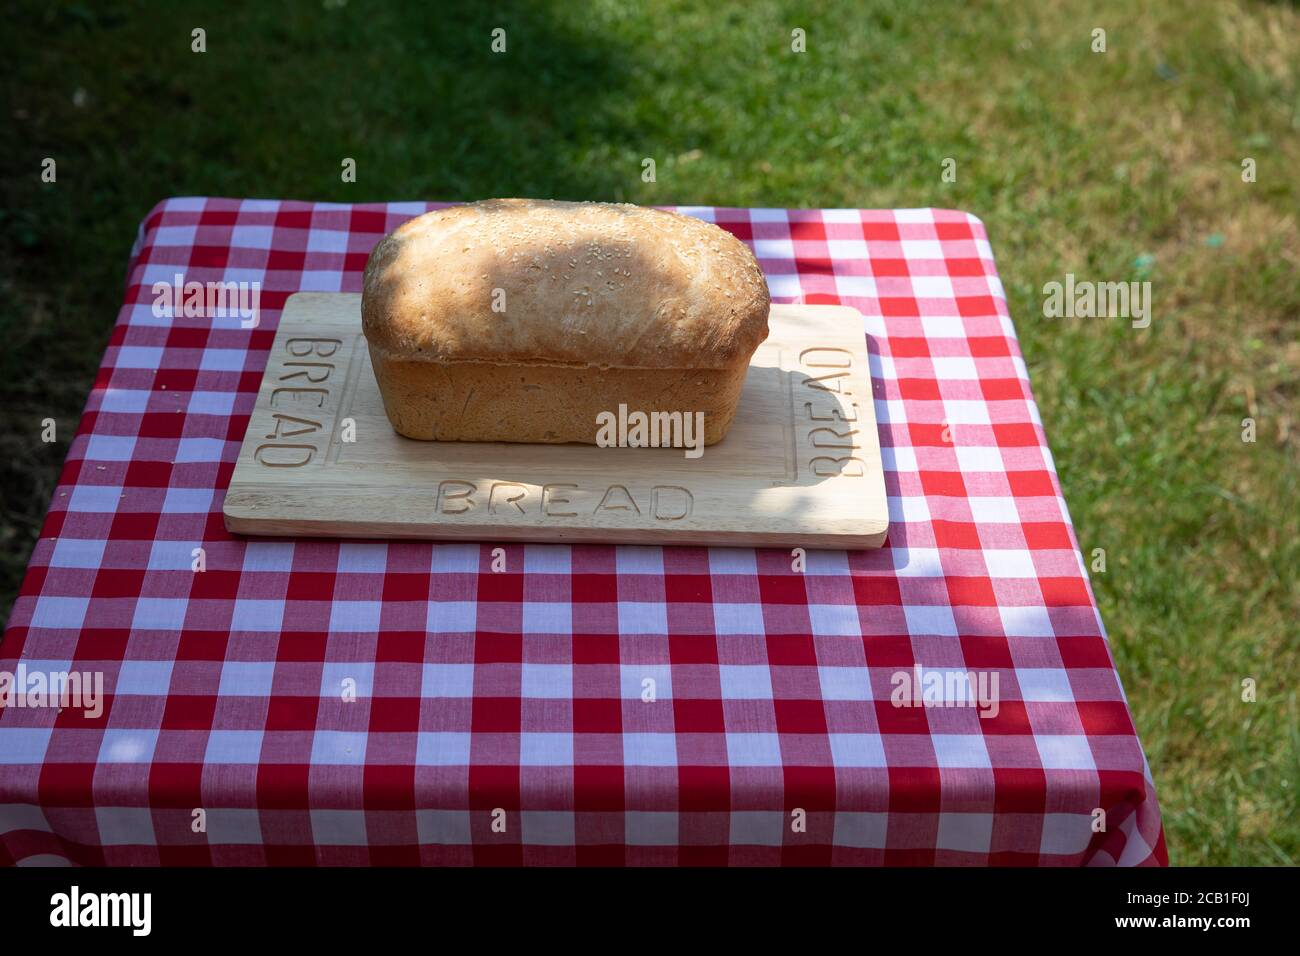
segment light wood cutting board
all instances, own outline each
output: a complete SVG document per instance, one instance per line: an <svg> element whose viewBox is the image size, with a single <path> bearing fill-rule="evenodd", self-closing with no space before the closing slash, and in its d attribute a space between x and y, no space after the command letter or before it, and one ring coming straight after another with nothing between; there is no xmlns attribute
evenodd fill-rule
<svg viewBox="0 0 1300 956"><path fill-rule="evenodd" d="M395 434L385 415L361 328L359 294L298 293L286 305L223 508L227 530L252 535L666 544L839 548L878 548L887 534L888 516L862 317L850 307L774 304L769 337L752 359L737 415L727 437L691 460L678 448L603 448L598 446L414 441Z"/></svg>

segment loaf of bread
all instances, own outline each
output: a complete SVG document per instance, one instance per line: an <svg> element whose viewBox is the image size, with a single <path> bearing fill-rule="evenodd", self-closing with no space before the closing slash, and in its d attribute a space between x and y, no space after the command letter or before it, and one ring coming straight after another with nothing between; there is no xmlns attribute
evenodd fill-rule
<svg viewBox="0 0 1300 956"><path fill-rule="evenodd" d="M703 413L704 445L721 440L733 419L751 356L768 334L769 292L757 260L744 244L715 225L680 214L623 204L497 199L435 211L407 222L375 246L364 271L363 327L387 415L398 434L425 440L597 443L598 415L626 406L629 411Z"/></svg>

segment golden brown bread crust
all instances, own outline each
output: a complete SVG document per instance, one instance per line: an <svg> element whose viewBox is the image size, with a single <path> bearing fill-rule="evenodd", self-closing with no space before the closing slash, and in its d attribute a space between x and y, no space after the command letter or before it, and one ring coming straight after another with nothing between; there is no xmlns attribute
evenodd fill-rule
<svg viewBox="0 0 1300 956"><path fill-rule="evenodd" d="M374 247L364 274L363 329L372 348L392 360L437 363L461 362L636 369L723 369L746 363L766 335L770 298L762 271L749 248L724 230L691 216L630 205L498 198L435 211L405 223Z"/></svg>
<svg viewBox="0 0 1300 956"><path fill-rule="evenodd" d="M596 415L606 411L617 413L619 402L626 404L629 410L703 412L705 446L719 441L731 424L749 365L720 370L682 369L607 369L463 362L437 363L391 359L371 348L371 359L387 415L397 433L414 439L448 441L496 441L550 443L577 442L595 444L598 430Z"/></svg>

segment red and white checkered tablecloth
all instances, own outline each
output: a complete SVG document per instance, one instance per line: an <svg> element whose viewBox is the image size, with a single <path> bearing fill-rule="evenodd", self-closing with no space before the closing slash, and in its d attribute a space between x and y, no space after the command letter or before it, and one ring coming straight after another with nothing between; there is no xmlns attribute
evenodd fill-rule
<svg viewBox="0 0 1300 956"><path fill-rule="evenodd" d="M962 212L687 208L753 245L776 300L850 304L865 316L891 519L888 545L877 552L810 552L802 574L783 550L505 544L508 572L491 572L491 544L238 539L225 531L220 510L286 296L300 290L359 291L367 253L382 235L435 203L348 205L180 197L159 204L143 223L130 264L127 294L0 648L0 703L0 862L107 864L1147 864L1167 862L1153 782L1121 689L1053 465L982 222ZM156 317L154 282L261 282L261 326L244 330L238 318ZM998 678L998 707L895 706L890 695L919 666L921 676ZM39 680L76 672L104 675L103 711L40 706ZM191 570L201 546L206 570Z"/></svg>

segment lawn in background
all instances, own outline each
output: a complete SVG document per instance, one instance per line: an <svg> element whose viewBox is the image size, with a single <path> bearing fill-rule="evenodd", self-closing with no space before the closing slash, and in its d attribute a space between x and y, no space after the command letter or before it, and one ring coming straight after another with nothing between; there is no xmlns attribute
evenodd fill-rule
<svg viewBox="0 0 1300 956"><path fill-rule="evenodd" d="M962 208L986 222L1084 555L1104 548L1107 569L1092 576L1122 678L1156 778L1174 864L1294 864L1300 857L1300 723L1296 698L1300 661L1300 419L1300 226L1300 13L1289 3L643 3L351 4L318 4L22 4L5 19L0 163L0 619L7 614L120 303L127 257L140 219L164 196L194 194L337 200L464 200L501 195L745 206ZM1150 280L1154 302L1152 327L1135 331L1126 320L1045 319L1042 286L1069 273L1099 281ZM57 159L57 184L39 182L42 158ZM44 418L57 420L59 442L38 441ZM343 157L357 160L356 184L340 182ZM506 29L507 53L490 52L490 32ZM206 29L207 53L190 52L193 28ZM657 183L641 181L642 158L656 158ZM791 53L793 28L806 30L807 53ZM1256 160L1257 182L1242 182L1245 158ZM1256 421L1256 442L1241 441L1244 418ZM1106 52L1092 52L1095 28L1106 30ZM1245 678L1256 681L1257 701L1242 702ZM946 158L956 160L956 182L941 177Z"/></svg>

